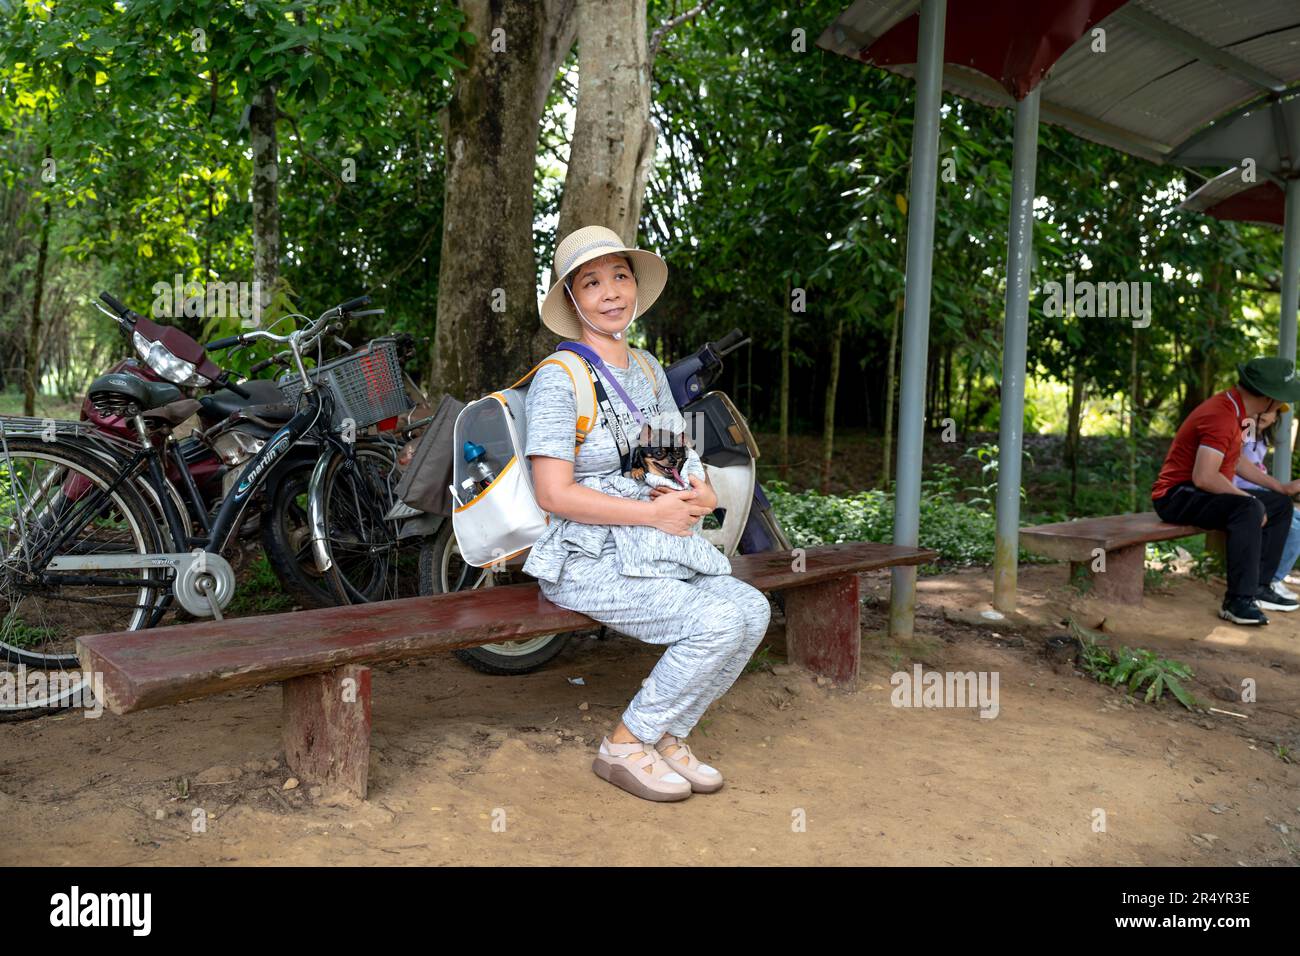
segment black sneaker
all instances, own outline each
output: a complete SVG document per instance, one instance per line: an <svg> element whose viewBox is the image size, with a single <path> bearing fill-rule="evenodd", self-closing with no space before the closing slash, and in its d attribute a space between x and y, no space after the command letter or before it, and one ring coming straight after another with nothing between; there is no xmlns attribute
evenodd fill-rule
<svg viewBox="0 0 1300 956"><path fill-rule="evenodd" d="M1262 608L1280 611L1294 611L1300 608L1300 601L1285 597L1276 591L1271 584L1260 588L1256 595L1255 602Z"/></svg>
<svg viewBox="0 0 1300 956"><path fill-rule="evenodd" d="M1219 613L1219 617L1230 622L1241 625L1260 625L1269 623L1267 616L1262 612L1256 602L1248 598L1242 597L1226 597Z"/></svg>

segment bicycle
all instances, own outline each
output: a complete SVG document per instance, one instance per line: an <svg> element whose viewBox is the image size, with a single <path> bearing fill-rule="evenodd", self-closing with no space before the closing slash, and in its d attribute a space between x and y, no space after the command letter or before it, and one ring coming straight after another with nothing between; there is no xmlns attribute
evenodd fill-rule
<svg viewBox="0 0 1300 956"><path fill-rule="evenodd" d="M263 340L287 345L300 385L294 413L247 462L207 528L196 534L170 494L162 451L151 441L153 426L145 418L162 389L129 376L102 376L91 389L90 401L120 410L134 424L140 446L120 449L115 463L91 451L67 426L51 435L13 434L0 427L0 656L10 666L60 672L78 667L74 638L85 633L139 630L157 625L174 600L194 617L219 619L237 591L234 571L221 553L234 542L249 503L301 437L307 436L323 450L322 459L336 453L351 457L351 443L333 426L335 397L330 387L321 388L303 364L303 354L344 317L372 314L358 311L371 300L365 295L329 309L304 329L280 335L258 329L208 343L207 353ZM86 700L87 674L44 683L45 693L0 693L0 717L25 716ZM103 294L127 330L143 317ZM207 374L238 394L246 392L206 359ZM141 479L157 493L152 503L141 493ZM165 528L154 518L154 504L163 512ZM0 689L16 687L11 675Z"/></svg>

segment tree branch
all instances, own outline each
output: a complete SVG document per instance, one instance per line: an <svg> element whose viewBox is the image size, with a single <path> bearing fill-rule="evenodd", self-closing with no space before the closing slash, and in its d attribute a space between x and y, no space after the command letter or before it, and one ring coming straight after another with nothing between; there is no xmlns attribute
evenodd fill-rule
<svg viewBox="0 0 1300 956"><path fill-rule="evenodd" d="M712 4L713 0L703 0L697 6L667 21L653 31L650 38L648 52L648 59L650 63L654 61L666 35L678 26L702 13Z"/></svg>

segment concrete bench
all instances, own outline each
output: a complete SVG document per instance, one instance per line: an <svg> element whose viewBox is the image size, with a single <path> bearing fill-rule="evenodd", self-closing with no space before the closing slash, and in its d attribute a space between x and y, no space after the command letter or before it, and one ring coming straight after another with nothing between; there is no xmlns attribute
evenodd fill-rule
<svg viewBox="0 0 1300 956"><path fill-rule="evenodd" d="M1019 532L1020 544L1029 552L1071 562L1071 579L1083 574L1091 583L1090 594L1104 600L1125 604L1141 604L1143 596L1145 547L1147 543L1177 539L1202 534L1214 536L1206 543L1212 547L1221 547L1221 533L1193 526L1164 523L1153 511L1091 518L1024 528ZM1104 555L1104 562L1094 571L1094 564L1099 555Z"/></svg>

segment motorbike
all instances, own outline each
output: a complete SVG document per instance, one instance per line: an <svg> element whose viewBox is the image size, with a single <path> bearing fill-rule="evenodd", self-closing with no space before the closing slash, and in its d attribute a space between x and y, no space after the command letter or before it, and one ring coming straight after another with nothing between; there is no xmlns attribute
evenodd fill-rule
<svg viewBox="0 0 1300 956"><path fill-rule="evenodd" d="M664 369L673 397L687 424L688 434L719 500L700 533L728 556L791 549L791 543L776 519L756 473L760 451L744 416L724 391L711 388L723 371L723 358L752 341L736 328L718 341L711 342ZM507 562L503 570L473 567L461 560L450 518L419 513L408 516L409 531L424 534L419 567L420 593L428 595L526 582L532 580L521 571L527 552ZM537 670L556 657L577 631L453 651L462 662L482 672L499 675L524 674Z"/></svg>

